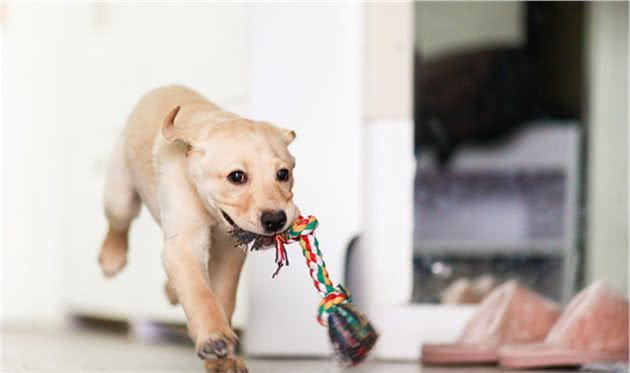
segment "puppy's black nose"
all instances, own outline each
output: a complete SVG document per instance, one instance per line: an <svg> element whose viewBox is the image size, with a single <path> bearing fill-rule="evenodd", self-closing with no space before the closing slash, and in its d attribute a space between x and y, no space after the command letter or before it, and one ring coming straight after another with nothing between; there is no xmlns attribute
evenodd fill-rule
<svg viewBox="0 0 630 373"><path fill-rule="evenodd" d="M285 212L281 210L276 211L263 211L261 217L261 223L263 228L268 232L276 232L282 228L286 224L287 218Z"/></svg>

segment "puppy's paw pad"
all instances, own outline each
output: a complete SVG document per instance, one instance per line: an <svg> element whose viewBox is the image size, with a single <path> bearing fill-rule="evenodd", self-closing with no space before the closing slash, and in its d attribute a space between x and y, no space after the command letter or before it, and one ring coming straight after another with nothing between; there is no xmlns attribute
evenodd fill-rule
<svg viewBox="0 0 630 373"><path fill-rule="evenodd" d="M248 373L248 369L242 359L232 356L227 358L205 361L204 366L206 373Z"/></svg>
<svg viewBox="0 0 630 373"><path fill-rule="evenodd" d="M205 360L225 359L229 354L233 353L235 340L230 334L218 333L210 336L197 348L197 353L199 357Z"/></svg>

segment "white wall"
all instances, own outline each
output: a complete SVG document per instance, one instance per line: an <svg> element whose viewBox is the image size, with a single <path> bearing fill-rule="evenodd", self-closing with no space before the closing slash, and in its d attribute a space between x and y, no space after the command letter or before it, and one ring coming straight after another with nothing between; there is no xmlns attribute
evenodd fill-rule
<svg viewBox="0 0 630 373"><path fill-rule="evenodd" d="M410 119L413 111L413 45L414 3L372 2L365 5L364 18L365 27L364 60L363 86L364 106L363 115L367 121L378 119Z"/></svg>
<svg viewBox="0 0 630 373"><path fill-rule="evenodd" d="M525 40L524 27L524 4L516 1L486 2L473 2L469 1L457 2L434 2L428 1L415 3L416 48L421 52L423 58L429 58L442 53L461 48L467 49L490 44L500 44L512 46L519 46Z"/></svg>
<svg viewBox="0 0 630 373"><path fill-rule="evenodd" d="M60 139L63 135L59 125L65 108L57 100L58 88L64 85L58 73L61 69L58 47L61 35L57 30L57 19L63 19L63 8L52 6L8 6L1 29L3 58L2 83L2 167L3 185L1 277L2 281L2 322L18 321L41 322L60 318L59 250L60 234L61 185L59 175L64 172Z"/></svg>
<svg viewBox="0 0 630 373"><path fill-rule="evenodd" d="M589 75L588 86L589 92L588 103L588 188L587 201L588 207L586 268L588 281L604 280L620 291L628 292L628 77L628 2L595 2L588 4L587 34L588 38L586 51Z"/></svg>

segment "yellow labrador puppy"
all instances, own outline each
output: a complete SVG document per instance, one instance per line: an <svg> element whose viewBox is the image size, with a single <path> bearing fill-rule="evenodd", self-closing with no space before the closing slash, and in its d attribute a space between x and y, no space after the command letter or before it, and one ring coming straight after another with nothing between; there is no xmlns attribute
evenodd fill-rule
<svg viewBox="0 0 630 373"><path fill-rule="evenodd" d="M168 280L166 288L171 303L181 302L187 319L189 333L196 345L197 353L204 360L208 371L247 372L244 363L234 356L235 334L230 326L240 272L246 252L236 248L237 244L258 248L270 243L269 236L286 229L300 213L292 200L294 159L287 149L295 136L294 132L276 127L268 123L245 119L221 109L194 91L181 86L170 86L157 89L144 96L136 106L113 153L107 174L104 200L109 229L100 250L99 260L103 273L110 278L126 265L129 226L143 203L164 233L163 264Z"/></svg>

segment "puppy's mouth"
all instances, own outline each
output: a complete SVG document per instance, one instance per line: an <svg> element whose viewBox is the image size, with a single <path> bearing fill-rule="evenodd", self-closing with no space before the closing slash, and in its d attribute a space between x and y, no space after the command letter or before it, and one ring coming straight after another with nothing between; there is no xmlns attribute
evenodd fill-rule
<svg viewBox="0 0 630 373"><path fill-rule="evenodd" d="M274 242L273 236L267 236L245 230L238 226L230 216L224 211L220 210L222 215L225 220L232 228L229 234L236 240L237 244L236 246L246 251L253 251L270 248L273 246Z"/></svg>
<svg viewBox="0 0 630 373"><path fill-rule="evenodd" d="M230 226L239 228L238 227L233 220L225 211L221 210L220 210L224 219L228 222Z"/></svg>

